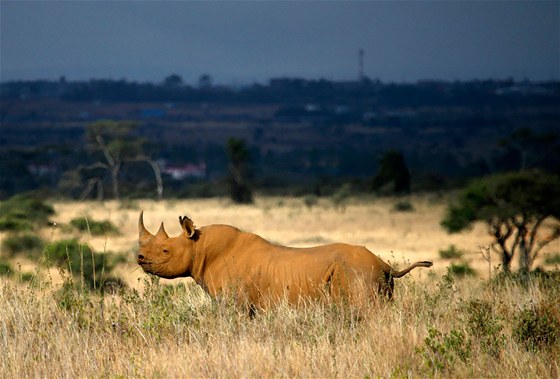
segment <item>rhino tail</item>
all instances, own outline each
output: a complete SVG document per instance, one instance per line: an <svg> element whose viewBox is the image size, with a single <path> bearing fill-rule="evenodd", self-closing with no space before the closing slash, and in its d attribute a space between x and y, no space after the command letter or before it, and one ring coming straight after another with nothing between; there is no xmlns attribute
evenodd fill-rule
<svg viewBox="0 0 560 379"><path fill-rule="evenodd" d="M391 268L389 275L395 278L399 278L407 274L412 270L417 267L430 267L434 264L430 261L419 261L404 269L399 271L395 271L395 270Z"/></svg>

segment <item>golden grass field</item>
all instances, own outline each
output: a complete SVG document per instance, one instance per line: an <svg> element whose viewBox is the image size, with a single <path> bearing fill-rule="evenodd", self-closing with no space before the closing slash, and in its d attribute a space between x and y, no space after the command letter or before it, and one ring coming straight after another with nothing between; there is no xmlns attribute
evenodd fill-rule
<svg viewBox="0 0 560 379"><path fill-rule="evenodd" d="M431 195L409 197L415 211L397 213L392 207L402 199L384 198L349 199L344 209L335 208L327 198L310 208L299 198L258 198L254 205L240 206L221 199L118 202L55 202L56 215L51 218L58 226L41 231L45 241L52 241L78 236L100 254L109 251L125 253L128 260L115 271L129 286L119 293L100 295L62 286L69 281L55 268L40 267L40 284L34 286L0 277L0 345L3 355L0 365L0 377L106 377L110 378L247 377L357 377L484 377L517 378L538 377L553 378L559 376L560 314L558 280L553 287L537 282L523 286L512 282L492 286L486 279L497 272L479 254L491 241L482 224L467 232L450 236L438 225L445 211L446 199ZM190 279L152 280L134 263L137 246L137 222L140 209L144 210L145 226L154 233L163 220L169 235L180 234L178 215L188 215L199 226L216 223L231 224L277 243L300 247L336 242L364 245L375 254L396 266L419 260L434 260L431 269L418 269L406 277L396 281L395 298L391 303L356 309L316 304L297 309L284 305L252 317L227 302L212 302ZM83 215L96 220L109 219L120 229L121 235L96 237L76 234L61 226ZM438 251L452 244L464 252L463 260L477 271L477 277L461 279L446 275L450 261L439 258ZM522 322L532 314L545 319L553 329L547 340L537 339L537 347L528 348L522 340L532 340ZM36 263L17 257L13 263L23 271L34 271ZM560 245L553 242L542 254L558 253ZM492 266L498 266L498 256L493 256Z"/></svg>

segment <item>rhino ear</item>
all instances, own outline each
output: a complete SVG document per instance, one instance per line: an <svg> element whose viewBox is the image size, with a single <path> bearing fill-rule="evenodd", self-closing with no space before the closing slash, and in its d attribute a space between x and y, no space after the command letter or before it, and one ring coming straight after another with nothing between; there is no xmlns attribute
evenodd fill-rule
<svg viewBox="0 0 560 379"><path fill-rule="evenodd" d="M195 234L196 228L192 220L185 216L179 216L179 221L183 230L188 238L192 238Z"/></svg>

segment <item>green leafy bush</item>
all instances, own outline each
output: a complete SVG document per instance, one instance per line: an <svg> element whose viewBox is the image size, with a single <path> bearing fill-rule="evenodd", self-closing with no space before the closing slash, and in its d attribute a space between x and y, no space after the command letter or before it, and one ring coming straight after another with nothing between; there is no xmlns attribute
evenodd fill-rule
<svg viewBox="0 0 560 379"><path fill-rule="evenodd" d="M483 352L491 355L497 357L505 344L506 340L503 331L503 327L502 323L503 319L496 314L493 303L487 301L475 300L471 300L463 304L462 311L464 322L471 334L476 337L480 344Z"/></svg>
<svg viewBox="0 0 560 379"><path fill-rule="evenodd" d="M560 253L555 253L557 254L550 255L546 257L544 263L548 265L556 265L560 264Z"/></svg>
<svg viewBox="0 0 560 379"><path fill-rule="evenodd" d="M411 202L407 200L401 200L394 204L393 209L393 211L398 212L413 212L415 209Z"/></svg>
<svg viewBox="0 0 560 379"><path fill-rule="evenodd" d="M434 327L429 329L428 334L424 341L424 346L418 350L425 362L434 372L439 371L451 370L454 364L458 359L465 362L470 358L471 342L469 338L461 331L454 329L449 332L444 334Z"/></svg>
<svg viewBox="0 0 560 379"><path fill-rule="evenodd" d="M35 227L39 227L46 226L49 221L49 217L55 213L53 207L47 204L40 199L28 194L15 195L15 196L0 204L0 231L20 231L31 230Z"/></svg>
<svg viewBox="0 0 560 379"><path fill-rule="evenodd" d="M74 239L53 242L45 247L45 255L48 263L55 264L69 270L74 277L82 278L85 284L91 288L102 288L107 281L114 282L119 282L119 280L109 275L118 261L118 256L112 253L106 253L100 254L94 253L88 245L80 242Z"/></svg>
<svg viewBox="0 0 560 379"><path fill-rule="evenodd" d="M0 231L11 231L13 232L28 231L33 229L33 224L27 220L16 216L8 215L0 216Z"/></svg>
<svg viewBox="0 0 560 379"><path fill-rule="evenodd" d="M107 220L98 221L85 217L74 218L69 224L81 232L89 232L93 235L118 234L119 232L118 228L114 224Z"/></svg>
<svg viewBox="0 0 560 379"><path fill-rule="evenodd" d="M27 232L27 233L10 235L4 238L2 242L2 251L12 256L23 253L25 255L29 257L34 257L38 258L42 252L44 246L44 242L41 238L34 234Z"/></svg>
<svg viewBox="0 0 560 379"><path fill-rule="evenodd" d="M440 249L438 253L441 259L458 259L462 257L463 256L463 252L457 248L454 244L450 244L446 249Z"/></svg>
<svg viewBox="0 0 560 379"><path fill-rule="evenodd" d="M560 299L560 271L548 271L537 270L527 273L522 272L510 273L499 272L497 275L494 275L487 285L494 291L500 290L504 288L517 287L521 288L526 291L532 288L536 288Z"/></svg>
<svg viewBox="0 0 560 379"><path fill-rule="evenodd" d="M0 276L10 276L13 274L13 270L9 262L2 260L0 260Z"/></svg>
<svg viewBox="0 0 560 379"><path fill-rule="evenodd" d="M476 271L466 262L461 262L463 263L454 263L449 266L448 269L450 273L456 276L463 277L470 276L474 276L476 275Z"/></svg>
<svg viewBox="0 0 560 379"><path fill-rule="evenodd" d="M513 330L513 336L517 342L524 346L528 351L535 351L555 346L560 340L560 306L557 298L550 300L546 300L536 305L532 304L528 307L520 311L515 317L515 326Z"/></svg>
<svg viewBox="0 0 560 379"><path fill-rule="evenodd" d="M303 201L306 207L310 210L315 206L318 205L319 201L318 197L315 195L308 195L303 198Z"/></svg>

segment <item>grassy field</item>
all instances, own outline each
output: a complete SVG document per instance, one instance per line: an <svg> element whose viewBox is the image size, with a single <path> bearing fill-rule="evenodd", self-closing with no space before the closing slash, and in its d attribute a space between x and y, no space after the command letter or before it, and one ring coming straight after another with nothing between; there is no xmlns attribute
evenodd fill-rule
<svg viewBox="0 0 560 379"><path fill-rule="evenodd" d="M42 239L48 243L75 237L91 246L95 255L116 251L126 258L113 271L127 286L117 291L90 292L60 269L44 266L22 256L11 257L14 275L0 277L0 349L4 352L0 365L0 377L141 377L156 378L179 377L496 377L559 377L560 346L560 278L540 276L525 280L496 279L497 256L488 264L480 254L491 242L482 224L465 234L448 235L438 226L445 208L445 200L431 195L406 199L413 209L403 213L403 199L350 199L336 206L329 200L261 198L253 206L235 206L225 199L88 203L55 202L55 226L41 230ZM214 223L232 224L277 243L294 246L308 246L340 241L362 245L392 264L401 267L412 260L434 260L432 269L419 269L396 282L394 301L388 304L367 305L362 308L314 304L295 309L284 305L251 318L226 300L218 302L208 298L190 279L158 280L143 273L135 263L137 240L137 219L140 208L145 211L145 225L154 233L163 220L170 235L179 234L178 215L189 215L198 226ZM120 234L95 235L66 227L72 219L84 216L90 220L109 220L120 229ZM471 267L476 273L465 277L448 274L448 267L454 264ZM551 244L542 256L558 254L559 244ZM17 280L32 271L36 277L30 281ZM440 250L459 252L442 258Z"/></svg>

